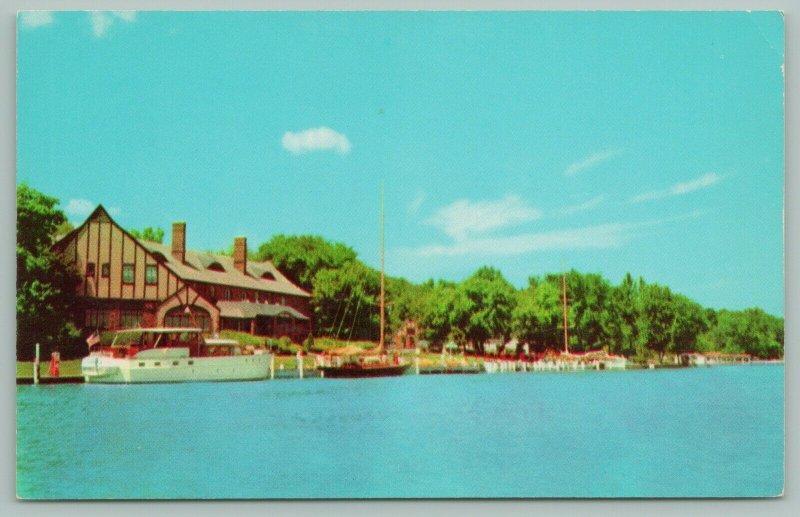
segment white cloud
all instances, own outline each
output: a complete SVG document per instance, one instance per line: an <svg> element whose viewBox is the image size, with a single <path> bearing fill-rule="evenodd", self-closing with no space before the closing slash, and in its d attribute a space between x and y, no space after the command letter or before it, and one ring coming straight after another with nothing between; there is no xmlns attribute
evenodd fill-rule
<svg viewBox="0 0 800 517"><path fill-rule="evenodd" d="M586 201L586 202L561 209L559 213L566 215L570 215L579 212L590 210L596 207L605 201L606 197L605 195L599 195L595 197Z"/></svg>
<svg viewBox="0 0 800 517"><path fill-rule="evenodd" d="M542 211L526 206L518 195L508 195L502 199L495 201L470 201L465 199L459 200L441 209L426 222L441 229L456 240L464 240L471 234L484 232L542 218Z"/></svg>
<svg viewBox="0 0 800 517"><path fill-rule="evenodd" d="M704 216L705 211L695 211L668 218L638 222L612 223L576 228L571 228L501 237L472 237L447 244L439 244L397 250L420 258L440 256L450 257L461 256L512 256L535 252L546 251L599 249L617 248L642 235L646 229L687 219L692 219Z"/></svg>
<svg viewBox="0 0 800 517"><path fill-rule="evenodd" d="M90 21L93 33L96 37L101 38L105 37L108 31L113 24L115 19L119 19L129 23L136 21L137 11L93 11L89 13Z"/></svg>
<svg viewBox="0 0 800 517"><path fill-rule="evenodd" d="M22 11L19 15L19 20L22 27L31 29L52 24L54 21L54 17L52 11Z"/></svg>
<svg viewBox="0 0 800 517"><path fill-rule="evenodd" d="M603 151L597 152L588 157L569 165L564 171L564 175L571 176L602 163L620 154L622 152L616 148Z"/></svg>
<svg viewBox="0 0 800 517"><path fill-rule="evenodd" d="M70 199L63 211L67 214L75 218L84 218L91 214L98 204L86 199L79 198L77 199ZM121 210L117 207L110 207L106 209L109 214L115 216L120 214Z"/></svg>
<svg viewBox="0 0 800 517"><path fill-rule="evenodd" d="M96 204L86 199L70 199L64 210L66 214L78 217L86 217L96 208Z"/></svg>
<svg viewBox="0 0 800 517"><path fill-rule="evenodd" d="M518 255L538 251L589 249L598 249L618 247L632 237L631 231L636 225L626 224L607 224L581 228L568 229L537 233L529 233L513 236L501 237L472 238L448 244L423 246L412 251L419 257L473 255L492 256L505 256Z"/></svg>
<svg viewBox="0 0 800 517"><path fill-rule="evenodd" d="M320 127L296 132L287 131L283 136L281 141L282 145L285 149L293 154L301 154L309 152L333 150L342 155L349 153L351 147L351 143L345 135L337 132L327 127Z"/></svg>
<svg viewBox="0 0 800 517"><path fill-rule="evenodd" d="M663 190L647 192L633 197L630 201L636 203L669 197L683 195L698 190L709 187L720 182L723 178L715 173L707 173L695 179L685 182L675 184L668 188Z"/></svg>
<svg viewBox="0 0 800 517"><path fill-rule="evenodd" d="M407 207L408 208L408 212L412 214L416 214L419 210L424 202L426 198L426 192L419 190L416 195L409 203Z"/></svg>

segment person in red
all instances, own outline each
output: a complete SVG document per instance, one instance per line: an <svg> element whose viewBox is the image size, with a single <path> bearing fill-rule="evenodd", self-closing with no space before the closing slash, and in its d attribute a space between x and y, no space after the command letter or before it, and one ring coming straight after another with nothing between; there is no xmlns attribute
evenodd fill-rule
<svg viewBox="0 0 800 517"><path fill-rule="evenodd" d="M52 352L50 361L49 370L49 375L52 377L58 377L60 374L60 352Z"/></svg>

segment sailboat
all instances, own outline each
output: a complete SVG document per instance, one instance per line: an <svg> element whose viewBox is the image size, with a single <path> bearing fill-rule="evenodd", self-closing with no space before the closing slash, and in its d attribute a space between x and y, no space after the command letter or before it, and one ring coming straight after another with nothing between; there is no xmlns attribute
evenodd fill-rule
<svg viewBox="0 0 800 517"><path fill-rule="evenodd" d="M384 212L383 189L381 189L381 265L380 288L380 334L378 347L373 351L349 350L342 354L342 363L337 365L329 365L317 366L322 373L323 378L359 378L397 376L403 375L410 365L401 363L399 356L395 356L394 361L389 361L385 352L385 289L384 256Z"/></svg>
<svg viewBox="0 0 800 517"><path fill-rule="evenodd" d="M604 350L597 350L580 353L570 352L569 348L567 291L566 288L566 272L562 272L562 291L564 343L564 351L559 355L566 363L572 365L573 369L577 368L578 364L588 365L592 368L599 370L610 369L625 369L627 365L627 359L623 356L619 356L610 354Z"/></svg>

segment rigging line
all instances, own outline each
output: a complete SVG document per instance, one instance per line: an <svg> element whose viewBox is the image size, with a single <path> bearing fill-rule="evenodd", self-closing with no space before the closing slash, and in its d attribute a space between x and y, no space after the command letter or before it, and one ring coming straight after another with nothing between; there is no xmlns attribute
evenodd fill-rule
<svg viewBox="0 0 800 517"><path fill-rule="evenodd" d="M351 290L349 298L344 311L342 315L342 319L339 325L339 327L335 335L336 339L339 339L339 334L340 336L342 326L344 322L347 311L352 300L352 290Z"/></svg>
<svg viewBox="0 0 800 517"><path fill-rule="evenodd" d="M355 312L353 321L348 338L348 344L349 344L352 338L352 334L355 326L358 313L360 308L361 302L361 298L359 295L358 301Z"/></svg>
<svg viewBox="0 0 800 517"><path fill-rule="evenodd" d="M339 299L337 309L336 315L335 315L334 319L331 324L331 328L332 328L336 327L336 323L339 317L339 311L341 310L342 306L342 301L343 300Z"/></svg>

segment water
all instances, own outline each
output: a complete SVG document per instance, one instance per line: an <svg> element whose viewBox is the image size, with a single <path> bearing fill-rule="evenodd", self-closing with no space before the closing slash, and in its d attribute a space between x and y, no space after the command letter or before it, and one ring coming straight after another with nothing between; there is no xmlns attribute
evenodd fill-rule
<svg viewBox="0 0 800 517"><path fill-rule="evenodd" d="M353 380L311 379L242 383L117 386L85 385L17 386L17 494L24 498L251 498L494 497L680 497L775 496L783 491L784 422L783 365L753 365L678 370L454 376L408 376L397 378Z"/></svg>

